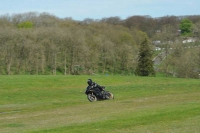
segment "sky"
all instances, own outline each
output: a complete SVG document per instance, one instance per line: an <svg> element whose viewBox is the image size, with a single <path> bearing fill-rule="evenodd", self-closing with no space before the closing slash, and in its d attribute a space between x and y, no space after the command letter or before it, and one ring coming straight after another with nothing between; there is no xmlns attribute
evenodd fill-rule
<svg viewBox="0 0 200 133"><path fill-rule="evenodd" d="M175 15L173 16L196 15L200 15L200 0L0 0L0 15L12 15L22 13L33 12L42 13L46 12L60 18L67 18L71 17L74 20L83 20L87 18L95 19L99 19L111 17L118 17L122 19L125 19L131 16L138 15L148 15L154 18L159 17L167 16Z"/></svg>

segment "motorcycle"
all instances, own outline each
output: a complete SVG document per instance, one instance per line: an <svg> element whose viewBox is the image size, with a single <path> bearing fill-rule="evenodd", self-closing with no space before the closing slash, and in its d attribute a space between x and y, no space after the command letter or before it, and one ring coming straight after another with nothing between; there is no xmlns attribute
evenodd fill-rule
<svg viewBox="0 0 200 133"><path fill-rule="evenodd" d="M102 90L101 92L98 88L95 88L91 89L89 85L86 89L85 94L86 94L89 101L92 102L96 101L107 100L114 99L114 95L110 92L105 90L105 87L102 87L103 92Z"/></svg>

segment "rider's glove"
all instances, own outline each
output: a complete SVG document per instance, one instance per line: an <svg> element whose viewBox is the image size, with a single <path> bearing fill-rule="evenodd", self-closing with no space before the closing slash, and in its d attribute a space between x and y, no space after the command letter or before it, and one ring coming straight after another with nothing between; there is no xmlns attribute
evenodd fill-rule
<svg viewBox="0 0 200 133"><path fill-rule="evenodd" d="M106 87L102 86L100 87L103 89Z"/></svg>

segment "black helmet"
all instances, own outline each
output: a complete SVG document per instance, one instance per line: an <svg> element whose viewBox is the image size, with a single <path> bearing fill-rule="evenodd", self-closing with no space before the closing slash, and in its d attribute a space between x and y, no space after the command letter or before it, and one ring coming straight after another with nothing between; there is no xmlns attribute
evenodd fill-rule
<svg viewBox="0 0 200 133"><path fill-rule="evenodd" d="M92 83L92 79L88 79L87 81L88 85L91 85Z"/></svg>

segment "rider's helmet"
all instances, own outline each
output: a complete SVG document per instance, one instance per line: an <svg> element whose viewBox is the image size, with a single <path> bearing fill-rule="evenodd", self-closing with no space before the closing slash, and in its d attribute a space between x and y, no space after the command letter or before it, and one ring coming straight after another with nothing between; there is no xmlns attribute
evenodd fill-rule
<svg viewBox="0 0 200 133"><path fill-rule="evenodd" d="M87 83L89 84L87 85L91 85L92 83L92 79L88 79Z"/></svg>

